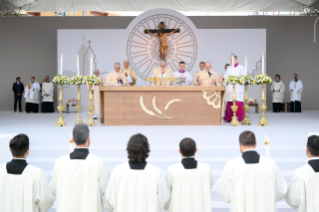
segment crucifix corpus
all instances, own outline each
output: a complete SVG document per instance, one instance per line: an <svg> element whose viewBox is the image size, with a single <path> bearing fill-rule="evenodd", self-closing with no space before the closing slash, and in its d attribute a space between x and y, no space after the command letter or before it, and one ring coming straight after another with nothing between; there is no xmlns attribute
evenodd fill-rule
<svg viewBox="0 0 319 212"><path fill-rule="evenodd" d="M145 35L146 34L149 34L160 39L160 49L159 47L160 56L161 60L166 60L167 50L168 50L167 41L167 36L168 36L174 33L178 33L181 31L177 28L178 29L166 29L166 24L165 26L164 22L160 22L160 23L158 26L159 29L157 30L147 30L149 29L144 30ZM155 34L156 33L158 34Z"/></svg>

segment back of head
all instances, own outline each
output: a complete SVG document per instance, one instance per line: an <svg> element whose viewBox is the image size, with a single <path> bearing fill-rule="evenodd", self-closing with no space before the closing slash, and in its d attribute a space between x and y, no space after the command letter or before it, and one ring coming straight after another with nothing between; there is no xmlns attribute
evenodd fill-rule
<svg viewBox="0 0 319 212"><path fill-rule="evenodd" d="M308 138L307 146L311 155L311 156L315 157L319 157L319 136L313 135L309 137Z"/></svg>
<svg viewBox="0 0 319 212"><path fill-rule="evenodd" d="M254 147L256 144L256 138L254 133L250 131L245 131L241 133L239 137L239 141L242 146L247 147Z"/></svg>
<svg viewBox="0 0 319 212"><path fill-rule="evenodd" d="M142 134L139 133L132 136L129 141L127 146L127 150L129 161L134 163L139 162L144 162L149 155L148 153L150 152L149 145L147 137Z"/></svg>
<svg viewBox="0 0 319 212"><path fill-rule="evenodd" d="M183 156L186 157L194 156L196 151L196 143L193 139L189 138L184 138L180 143L180 149Z"/></svg>
<svg viewBox="0 0 319 212"><path fill-rule="evenodd" d="M13 157L24 157L25 154L29 148L29 139L27 135L23 134L19 134L10 140L10 144L9 144L11 152Z"/></svg>
<svg viewBox="0 0 319 212"><path fill-rule="evenodd" d="M73 129L73 137L74 141L76 144L77 145L82 145L86 143L88 139L89 135L89 129L87 125L85 124L80 124L76 125Z"/></svg>

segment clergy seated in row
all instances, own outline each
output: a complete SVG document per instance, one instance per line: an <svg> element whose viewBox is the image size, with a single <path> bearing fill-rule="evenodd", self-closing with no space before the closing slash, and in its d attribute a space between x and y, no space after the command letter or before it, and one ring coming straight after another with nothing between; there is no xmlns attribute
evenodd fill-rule
<svg viewBox="0 0 319 212"><path fill-rule="evenodd" d="M256 139L254 133L249 131L244 131L239 138L240 151L242 152L242 156L231 160L227 162L222 174L217 183L217 191L224 200L225 202L230 203L230 212L277 212L276 203L284 198L287 190L287 184L282 174L279 170L274 160L261 156L255 151L256 145Z"/></svg>
<svg viewBox="0 0 319 212"><path fill-rule="evenodd" d="M73 132L73 139L76 145L76 147L73 152L57 159L54 165L52 180L51 180L50 185L52 192L56 197L56 208L57 212L104 212L102 197L104 194L110 175L108 164L104 159L94 155L89 152L90 138L88 125L80 124L74 127Z"/></svg>
<svg viewBox="0 0 319 212"><path fill-rule="evenodd" d="M131 77L126 77L124 73L121 73L121 67L120 63L116 62L114 65L114 70L112 72L108 73L107 78L106 76L106 81L105 85L108 86L127 86L130 84L128 83L133 83L133 81Z"/></svg>
<svg viewBox="0 0 319 212"><path fill-rule="evenodd" d="M198 72L197 71L194 75L193 85L198 86L220 86L222 82L221 81L218 74L213 70L212 69L211 70L212 66L210 62L206 62L205 67L202 71Z"/></svg>
<svg viewBox="0 0 319 212"><path fill-rule="evenodd" d="M27 114L28 113L32 112L37 113L39 112L40 94L40 87L39 83L35 81L35 77L33 75L28 85L26 86L25 91L25 95L26 109L25 109Z"/></svg>
<svg viewBox="0 0 319 212"><path fill-rule="evenodd" d="M299 168L293 172L292 179L288 186L288 190L285 197L286 202L293 208L298 210L298 212L315 212L319 211L319 135L311 135L308 139L306 150L307 156L308 154L309 159L307 164Z"/></svg>
<svg viewBox="0 0 319 212"><path fill-rule="evenodd" d="M132 86L136 85L137 80L136 82L137 77L136 73L131 67L130 69L130 64L128 60L125 60L123 64L124 67L120 69L120 72L124 74L128 79L130 83L128 83Z"/></svg>
<svg viewBox="0 0 319 212"><path fill-rule="evenodd" d="M282 112L283 110L283 103L285 87L283 82L282 82L279 74L278 73L275 77L275 81L272 84L271 89L270 87L272 94L273 98L272 103L273 101L273 112Z"/></svg>
<svg viewBox="0 0 319 212"><path fill-rule="evenodd" d="M166 205L166 209L170 212L211 212L211 189L213 185L213 181L212 172L210 168L209 164L199 162L195 158L195 154L197 151L196 144L194 140L190 138L184 138L180 143L180 147L179 151L182 157L182 161L171 166L167 168L166 175L166 179L170 193L170 202Z"/></svg>
<svg viewBox="0 0 319 212"><path fill-rule="evenodd" d="M160 66L155 68L153 71L152 77L164 78L168 79L166 78L171 78L175 75L174 74L171 68L169 67L167 67L167 65L166 61L162 60L160 62ZM167 83L167 82L168 81L164 82Z"/></svg>
<svg viewBox="0 0 319 212"><path fill-rule="evenodd" d="M185 78L184 84L188 86L192 85L192 79L193 79L191 74L185 70L185 62L181 61L179 64L179 70L174 72L174 77L186 77L186 80Z"/></svg>
<svg viewBox="0 0 319 212"><path fill-rule="evenodd" d="M12 156L12 161L6 164L0 164L0 212L47 212L52 206L54 202L54 197L52 194L47 178L42 170L27 163L26 159L29 153L29 139L27 135L23 134L19 134L12 138L9 145Z"/></svg>
<svg viewBox="0 0 319 212"><path fill-rule="evenodd" d="M160 168L157 167L151 164L146 161L150 152L148 140L143 134L136 134L131 137L128 143L127 148L128 157L129 161L116 166L113 170L104 197L105 208L109 211L122 212L154 212L163 211L169 199L169 193L165 179L165 177Z"/></svg>
<svg viewBox="0 0 319 212"><path fill-rule="evenodd" d="M290 106L290 112L301 112L301 96L303 88L303 86L302 82L298 79L298 75L296 74L295 73L294 80L290 83L289 87L290 91L290 101L291 99Z"/></svg>

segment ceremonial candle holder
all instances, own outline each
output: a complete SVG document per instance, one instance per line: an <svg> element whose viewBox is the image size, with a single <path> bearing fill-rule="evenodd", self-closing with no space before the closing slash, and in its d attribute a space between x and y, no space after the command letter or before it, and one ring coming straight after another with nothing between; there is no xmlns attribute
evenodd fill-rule
<svg viewBox="0 0 319 212"><path fill-rule="evenodd" d="M240 126L239 123L239 121L237 119L236 112L238 108L238 106L236 104L236 84L233 84L233 97L232 95L233 105L231 106L232 112L233 110L233 115L232 120L230 124L230 126Z"/></svg>
<svg viewBox="0 0 319 212"><path fill-rule="evenodd" d="M94 104L93 99L92 88L92 84L89 84L89 104L88 108L89 112L88 120L86 124L93 127L95 126L95 123L93 119Z"/></svg>
<svg viewBox="0 0 319 212"><path fill-rule="evenodd" d="M64 106L62 104L63 99L62 90L63 89L62 86L64 85L60 84L59 86L60 86L59 104L59 106L57 108L60 114L58 120L56 124L56 127L61 126L61 127L65 127L66 125L64 119L62 115L63 109L64 111Z"/></svg>
<svg viewBox="0 0 319 212"><path fill-rule="evenodd" d="M80 92L81 88L81 84L76 85L78 86L78 90L77 103L76 109L77 111L77 118L75 124L75 125L82 124L84 123L80 114L80 112L82 108L81 103L81 94Z"/></svg>
<svg viewBox="0 0 319 212"><path fill-rule="evenodd" d="M245 104L244 108L245 112L244 120L242 121L242 125L251 125L251 122L248 115L249 109L250 108L248 104L248 94L247 92L248 88L248 84L245 84L245 94L244 101L245 99Z"/></svg>
<svg viewBox="0 0 319 212"><path fill-rule="evenodd" d="M266 119L265 112L267 108L267 106L265 104L265 95L264 91L265 87L265 83L260 84L262 85L262 98L261 96L262 104L260 107L260 108L262 112L262 115L259 122L258 126L269 126L268 123L268 121Z"/></svg>

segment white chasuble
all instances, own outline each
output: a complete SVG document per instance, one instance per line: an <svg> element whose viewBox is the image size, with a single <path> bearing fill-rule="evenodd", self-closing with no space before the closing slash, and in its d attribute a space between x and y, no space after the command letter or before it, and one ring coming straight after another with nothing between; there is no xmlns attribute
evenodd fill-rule
<svg viewBox="0 0 319 212"><path fill-rule="evenodd" d="M166 205L166 209L170 212L211 212L211 189L213 185L213 181L212 172L209 165L205 163L197 162L197 168L191 169L185 169L182 163L178 163L169 167L166 173L166 178L169 190L170 190L171 196L169 204Z"/></svg>
<svg viewBox="0 0 319 212"><path fill-rule="evenodd" d="M0 212L45 212L49 210L52 206L54 202L54 197L52 194L49 184L45 175L43 171L36 167L29 165L28 164L21 174L17 175L7 173L6 164L0 164Z"/></svg>
<svg viewBox="0 0 319 212"><path fill-rule="evenodd" d="M148 163L146 165L145 169L141 170L131 169L129 163L128 162L121 164L114 168L104 196L104 202L106 210L110 211L119 212L158 212L164 210L164 205L168 202L169 198L169 194L166 183L164 175L161 170L157 167Z"/></svg>
<svg viewBox="0 0 319 212"><path fill-rule="evenodd" d="M273 103L283 103L285 87L282 81L276 82L275 80L272 84L272 85L270 89L271 90L273 99L272 100Z"/></svg>
<svg viewBox="0 0 319 212"><path fill-rule="evenodd" d="M228 76L232 75L239 76L244 76L245 74L245 67L239 64L235 67L234 68L234 75L232 72L232 68L230 65L224 75L224 79L226 80ZM236 97L236 101L244 101L244 86L240 85L237 84L235 87ZM232 102L233 90L233 85L228 85L226 88L225 101L228 102Z"/></svg>
<svg viewBox="0 0 319 212"><path fill-rule="evenodd" d="M288 189L287 193L285 197L286 202L293 208L298 210L298 212L319 212L319 172L314 172L314 170L308 163L293 172L292 180L288 185Z"/></svg>
<svg viewBox="0 0 319 212"><path fill-rule="evenodd" d="M54 167L52 180L50 183L51 190L56 197L56 212L104 212L102 197L104 194L110 175L109 167L106 161L102 158L89 154L85 160L77 159L70 160L70 155L64 156L56 160Z"/></svg>
<svg viewBox="0 0 319 212"><path fill-rule="evenodd" d="M42 102L53 102L53 99L54 87L53 83L43 83L42 86L42 98L43 96Z"/></svg>
<svg viewBox="0 0 319 212"><path fill-rule="evenodd" d="M127 86L129 85L129 81L128 81L127 77L125 77L124 73L113 71L109 72L106 77L106 81L105 85L108 86ZM122 81L121 83L118 79L118 77L121 77Z"/></svg>
<svg viewBox="0 0 319 212"><path fill-rule="evenodd" d="M217 182L217 191L224 200L225 202L230 203L230 212L273 212L277 211L276 206L276 202L284 198L287 188L287 184L283 176L280 172L275 162L271 159L261 156L260 155L259 163L251 164L245 164L245 163L242 157L236 158L228 161L221 176Z"/></svg>

